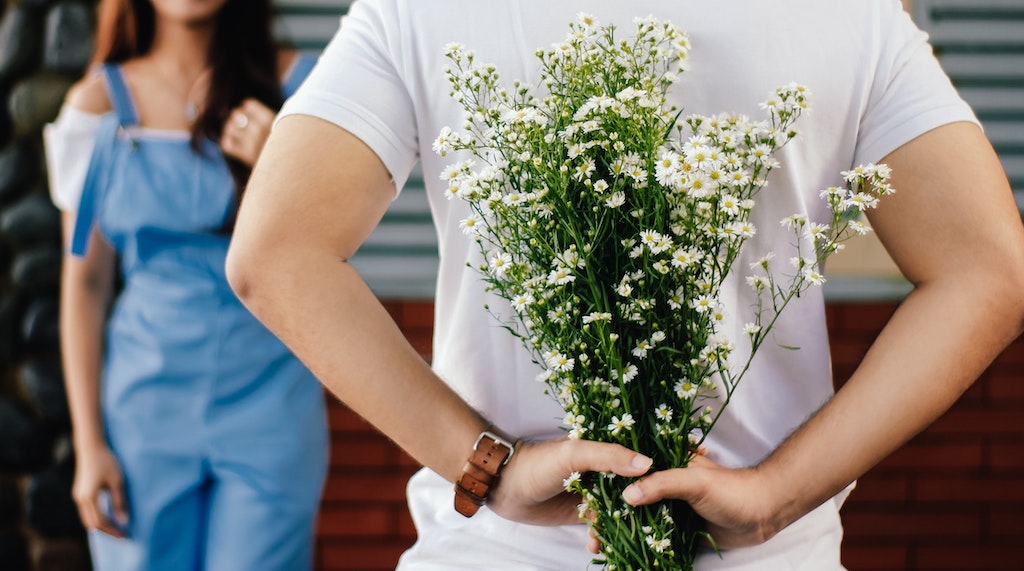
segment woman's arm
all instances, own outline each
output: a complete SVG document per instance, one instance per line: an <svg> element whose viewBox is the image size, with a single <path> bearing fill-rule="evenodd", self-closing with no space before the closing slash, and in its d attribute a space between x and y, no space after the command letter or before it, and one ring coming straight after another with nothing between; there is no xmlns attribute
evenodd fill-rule
<svg viewBox="0 0 1024 571"><path fill-rule="evenodd" d="M246 306L293 350L332 392L418 460L452 482L459 477L478 435L490 425L435 375L406 339L348 261L379 221L394 196L395 188L383 163L363 142L344 130L314 117L296 115L283 118L274 130L253 173L238 218L227 263L229 281ZM563 493L562 482L572 471L603 470L633 476L645 473L650 461L625 448L606 444L563 440L519 447L488 504L505 517L538 523L562 523L576 520L576 500Z"/></svg>
<svg viewBox="0 0 1024 571"><path fill-rule="evenodd" d="M104 490L109 491L113 510L122 524L127 520L121 471L107 444L100 401L100 390L106 310L111 296L115 257L112 249L94 228L86 256L82 258L65 255L62 267L59 327L64 374L73 428L73 439L77 464L73 493L83 524L88 528L95 528L116 536L122 535L115 525L104 516L99 504L99 495ZM75 226L75 213L66 211L63 215L65 242L69 244Z"/></svg>
<svg viewBox="0 0 1024 571"><path fill-rule="evenodd" d="M690 468L662 472L646 478L625 492L628 500L641 505L667 497L686 499L710 522L710 530L721 548L762 542L839 491L941 416L1024 328L1024 228L999 160L977 125L958 122L935 129L902 146L882 161L892 166L894 195L885 197L871 217L873 227L899 267L915 287L886 326L852 377L834 397L757 468L728 471L702 458Z"/></svg>
<svg viewBox="0 0 1024 571"><path fill-rule="evenodd" d="M87 255L81 258L65 254L62 266L59 328L65 382L73 428L73 442L76 453L76 471L73 493L83 524L88 528L96 528L116 536L121 535L115 525L104 516L99 504L101 491L109 492L114 515L123 523L127 520L120 467L107 445L100 403L100 385L107 306L111 295L115 257L112 249L94 229L89 238ZM80 137L95 137L95 130L55 128L47 134L48 157L50 172L67 174L54 182L55 201L65 210L62 215L64 241L69 251L82 189L70 187L82 184L93 145L81 145ZM112 109L101 74L89 74L73 86L67 96L65 107L96 117ZM71 176L80 169L79 176Z"/></svg>

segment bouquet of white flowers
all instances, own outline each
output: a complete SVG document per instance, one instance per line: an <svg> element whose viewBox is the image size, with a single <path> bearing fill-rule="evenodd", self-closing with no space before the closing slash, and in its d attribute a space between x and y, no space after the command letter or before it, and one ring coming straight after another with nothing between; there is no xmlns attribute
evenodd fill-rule
<svg viewBox="0 0 1024 571"><path fill-rule="evenodd" d="M666 94L688 62L689 37L667 21L637 19L635 35L626 41L582 13L564 42L537 52L543 86L537 89L515 82L509 90L501 86L494 66L480 63L459 43L447 46L452 96L468 114L459 132L445 127L433 145L436 152L467 151L475 157L450 165L444 172L449 197L468 201L472 213L460 226L480 246L485 261L478 267L490 289L511 305L489 311L530 350L543 371L538 378L563 407L569 437L619 443L654 458L654 469L685 467L716 422L781 311L802 290L825 281L817 268L850 235L868 230L856 217L890 190L886 166L863 166L843 174L848 186L821 192L831 209L831 220L815 222L795 214L782 222L794 236L795 254L790 275L774 275L767 252L748 277L756 318L745 327L749 352L719 330L727 309L719 300L719 291L746 240L756 235L749 216L769 172L778 165L772 153L796 135L792 125L807 107L808 91L796 83L780 88L762 106L768 118L759 122L737 115L685 116L667 104ZM634 509L620 498L627 481L607 474L572 474L565 488L578 493L603 546L601 561L608 570L691 569L700 540L715 544L691 509L680 501Z"/></svg>

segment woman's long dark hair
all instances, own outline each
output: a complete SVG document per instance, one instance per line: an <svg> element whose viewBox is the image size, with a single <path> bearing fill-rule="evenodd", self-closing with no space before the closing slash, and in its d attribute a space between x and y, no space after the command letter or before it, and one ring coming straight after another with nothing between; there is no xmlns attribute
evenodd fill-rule
<svg viewBox="0 0 1024 571"><path fill-rule="evenodd" d="M231 111L247 97L255 98L276 112L284 102L277 70L277 45L271 33L271 8L269 0L228 0L216 16L215 30L208 57L210 68L210 84L203 110L192 126L192 145L198 150L202 138L218 140ZM149 0L101 0L96 43L92 64L119 63L145 54L151 49L155 31L155 12ZM251 172L250 168L239 160L227 157L236 188L236 199L240 198Z"/></svg>

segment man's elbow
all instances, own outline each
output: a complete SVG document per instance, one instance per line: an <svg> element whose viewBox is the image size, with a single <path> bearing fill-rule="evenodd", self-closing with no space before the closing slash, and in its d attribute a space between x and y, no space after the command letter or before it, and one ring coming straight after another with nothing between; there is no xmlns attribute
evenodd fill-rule
<svg viewBox="0 0 1024 571"><path fill-rule="evenodd" d="M1012 263L1008 264L1006 284L1005 292L1012 301L1011 306L1016 313L1019 331L1024 331L1024 255L1020 259L1015 259Z"/></svg>
<svg viewBox="0 0 1024 571"><path fill-rule="evenodd" d="M253 299L261 281L261 270L262 264L257 253L259 250L248 243L237 239L233 239L228 251L225 265L225 269L228 283L235 294L244 304L248 305Z"/></svg>

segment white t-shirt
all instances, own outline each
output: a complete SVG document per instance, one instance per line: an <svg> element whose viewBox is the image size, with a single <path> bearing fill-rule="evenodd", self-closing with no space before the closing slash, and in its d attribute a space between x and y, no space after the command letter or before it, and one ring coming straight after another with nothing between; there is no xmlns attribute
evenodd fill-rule
<svg viewBox="0 0 1024 571"><path fill-rule="evenodd" d="M416 161L420 159L439 239L440 263L436 297L433 365L438 374L502 430L525 439L561 436L561 409L534 379L539 370L515 339L495 323L482 306L502 303L485 292L480 276L465 266L480 259L475 245L461 233L458 222L470 214L465 202L443 198L440 170L463 157L435 155L429 147L443 126L460 127L464 112L452 99L444 74L444 45L456 40L477 53L478 61L495 63L504 80L536 83L539 66L533 52L562 40L580 9L628 34L634 17L651 15L671 21L691 36L690 68L673 91L674 102L688 113L742 112L756 119L765 117L757 105L777 87L795 81L810 87L812 110L795 124L801 134L776 156L783 165L770 178L751 219L760 230L735 267L742 268L771 249L784 262L792 255L791 234L777 230L781 219L797 212L819 221L827 219L827 207L818 197L819 190L841 183L839 172L861 163L874 162L924 132L954 121L977 121L937 64L925 35L913 25L897 0L734 0L718 2L621 1L555 2L548 0L362 0L354 4L314 71L281 113L316 115L351 131L377 153L401 189ZM829 398L833 392L822 291L814 288L789 307L777 324L773 339L798 351L765 343L707 443L711 458L727 466L749 466L758 463ZM467 520L453 512L451 484L425 470L411 480L408 493L420 540L402 559L400 570L443 569L573 570L588 568L584 526L540 528L511 523L486 510ZM764 545L701 558L697 569L839 570L838 547L841 536L836 499L822 506ZM740 271L723 286L721 299L733 313L724 331L738 341L753 298Z"/></svg>

